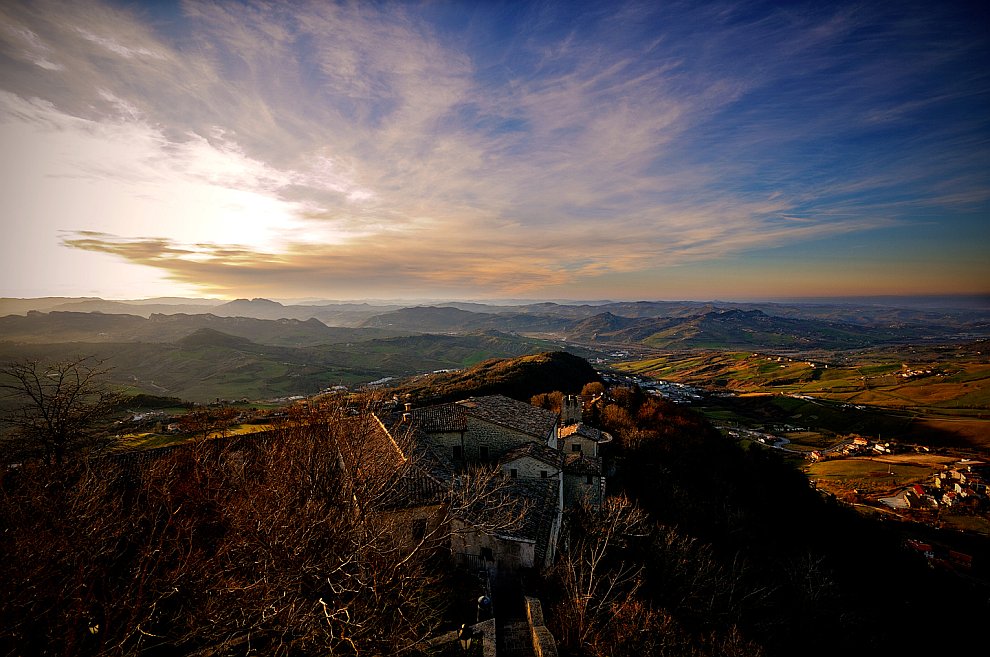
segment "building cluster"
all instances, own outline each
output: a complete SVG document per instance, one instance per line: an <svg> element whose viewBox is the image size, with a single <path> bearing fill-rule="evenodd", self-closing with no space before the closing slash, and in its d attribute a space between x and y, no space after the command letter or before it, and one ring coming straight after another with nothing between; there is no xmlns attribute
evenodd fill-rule
<svg viewBox="0 0 990 657"><path fill-rule="evenodd" d="M501 474L500 490L525 511L522 519L513 530L487 531L482 521L475 523L469 514L456 519L460 526L453 532L451 550L456 560L467 566L492 571L548 567L553 561L565 509L582 504L599 507L606 493L600 446L610 441L612 436L582 422L583 401L577 396L565 396L560 414L500 395L472 397L458 402L413 408L411 404L380 415L380 421L400 444L399 435L408 435L420 475L432 481L430 485L417 484L411 489L449 489L474 468L498 468Z"/></svg>
<svg viewBox="0 0 990 657"><path fill-rule="evenodd" d="M901 445L894 441L873 440L862 436L855 436L851 441L829 450L816 450L809 453L808 459L814 462L849 456L890 455L907 451L908 447Z"/></svg>
<svg viewBox="0 0 990 657"><path fill-rule="evenodd" d="M972 506L978 508L986 508L989 502L987 483L990 478L990 469L985 463L969 460L958 462L954 467L935 473L930 491L931 497L944 507L963 506Z"/></svg>
<svg viewBox="0 0 990 657"><path fill-rule="evenodd" d="M897 497L897 508L905 508L921 510L933 510L941 508L984 510L990 507L990 495L988 495L987 483L990 473L990 468L982 462L963 460L953 466L934 473L930 485L914 484L902 493L903 503Z"/></svg>

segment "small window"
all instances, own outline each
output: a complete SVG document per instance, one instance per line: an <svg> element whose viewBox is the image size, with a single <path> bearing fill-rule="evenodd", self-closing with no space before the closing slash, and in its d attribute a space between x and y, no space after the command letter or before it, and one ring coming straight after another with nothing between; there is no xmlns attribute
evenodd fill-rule
<svg viewBox="0 0 990 657"><path fill-rule="evenodd" d="M514 468L510 470L510 477L514 479L519 477L518 476L518 470Z"/></svg>
<svg viewBox="0 0 990 657"><path fill-rule="evenodd" d="M586 484L590 485L591 484L593 483L593 475L590 475L590 474L586 476Z"/></svg>
<svg viewBox="0 0 990 657"><path fill-rule="evenodd" d="M462 450L461 446L452 446L452 455L454 459L462 459Z"/></svg>
<svg viewBox="0 0 990 657"><path fill-rule="evenodd" d="M480 446L479 449L480 460L487 461L489 458L489 446Z"/></svg>
<svg viewBox="0 0 990 657"><path fill-rule="evenodd" d="M484 546L481 550L481 556L483 560L488 561L494 561L494 557L493 554L492 549Z"/></svg>
<svg viewBox="0 0 990 657"><path fill-rule="evenodd" d="M579 443L575 443L571 445L572 452L578 452L578 453L582 452L582 445Z"/></svg>
<svg viewBox="0 0 990 657"><path fill-rule="evenodd" d="M414 541L421 541L424 537L426 533L426 519L414 519L412 525L412 537Z"/></svg>
<svg viewBox="0 0 990 657"><path fill-rule="evenodd" d="M545 470L540 470L541 478L545 479L548 478L548 472Z"/></svg>

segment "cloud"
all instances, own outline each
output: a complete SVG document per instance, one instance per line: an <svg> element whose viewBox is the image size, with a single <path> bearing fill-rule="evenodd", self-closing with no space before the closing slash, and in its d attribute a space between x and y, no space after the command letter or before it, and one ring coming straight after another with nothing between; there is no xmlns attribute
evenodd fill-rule
<svg viewBox="0 0 990 657"><path fill-rule="evenodd" d="M982 207L987 198L986 149L979 141L988 119L971 112L943 125L919 122L949 107L964 112L975 88L986 92L986 75L970 66L959 76L932 77L973 55L975 45L960 38L937 50L920 44L947 25L892 20L878 10L845 6L813 13L725 4L693 9L634 2L588 14L550 5L521 6L507 34L489 34L491 9L403 5L192 2L167 22L103 2L10 4L0 8L0 53L8 56L0 92L0 129L45 147L36 182L64 204L46 201L35 208L66 218L39 222L62 231L59 244L159 270L173 280L219 294L318 295L321 284L380 293L424 288L482 294L537 292L592 278L706 261L830 237L906 228L918 208ZM436 19L444 12L473 12L459 33ZM916 92L922 84L936 85L924 99ZM63 211L74 200L74 217Z"/></svg>

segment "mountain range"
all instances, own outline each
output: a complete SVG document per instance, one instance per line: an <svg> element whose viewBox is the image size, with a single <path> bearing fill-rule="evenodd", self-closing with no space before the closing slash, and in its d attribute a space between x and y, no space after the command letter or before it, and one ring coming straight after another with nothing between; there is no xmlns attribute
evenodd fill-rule
<svg viewBox="0 0 990 657"><path fill-rule="evenodd" d="M208 328L264 344L296 347L361 341L426 333L459 335L491 331L591 345L625 345L664 349L737 348L800 350L821 349L851 349L886 344L977 339L990 335L990 309L918 309L819 305L725 304L690 302L621 302L596 305L544 303L510 306L464 303L396 308L366 304L288 305L265 299L242 299L211 305L199 300L191 304L174 303L177 299L154 299L151 303L53 299L33 300L47 312L29 308L26 300L0 300L0 311L24 311L0 317L0 340L25 343L90 342L173 342L199 329ZM194 312L146 312L152 308L181 308ZM101 307L101 311L67 311L67 307Z"/></svg>

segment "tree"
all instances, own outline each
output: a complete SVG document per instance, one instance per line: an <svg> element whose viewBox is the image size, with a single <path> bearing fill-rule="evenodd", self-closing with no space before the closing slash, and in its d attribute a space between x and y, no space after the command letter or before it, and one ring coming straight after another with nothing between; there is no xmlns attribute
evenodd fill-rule
<svg viewBox="0 0 990 657"><path fill-rule="evenodd" d="M581 396L598 396L604 394L605 390L604 384L596 381L585 384L581 391Z"/></svg>
<svg viewBox="0 0 990 657"><path fill-rule="evenodd" d="M586 507L578 510L570 519L568 533L563 537L559 560L555 570L555 579L561 591L561 600L554 610L560 641L570 651L577 654L582 652L595 653L615 618L621 616L624 609L635 602L635 595L642 583L643 565L629 560L627 552L630 540L644 532L647 519L646 514L624 497L607 498L599 514Z"/></svg>
<svg viewBox="0 0 990 657"><path fill-rule="evenodd" d="M121 396L109 386L108 378L111 368L104 365L104 361L86 357L79 357L72 360L47 363L30 360L12 362L0 368L0 390L4 393L4 401L12 408L3 414L3 422L12 427L15 451L27 456L42 456L47 463L61 464L70 453L99 442L104 422L117 409Z"/></svg>
<svg viewBox="0 0 990 657"><path fill-rule="evenodd" d="M505 493L509 481L496 470L469 472L447 483L431 479L401 431L387 432L377 418L331 402L302 409L271 432L213 440L198 440L173 448L116 454L109 458L73 461L58 470L34 462L0 473L0 605L0 654L160 654L375 655L412 654L436 630L446 605L457 604L445 586L455 570L448 561L455 518L469 517L476 527L494 533L512 530L521 514ZM419 518L426 520L424 532L415 531Z"/></svg>

